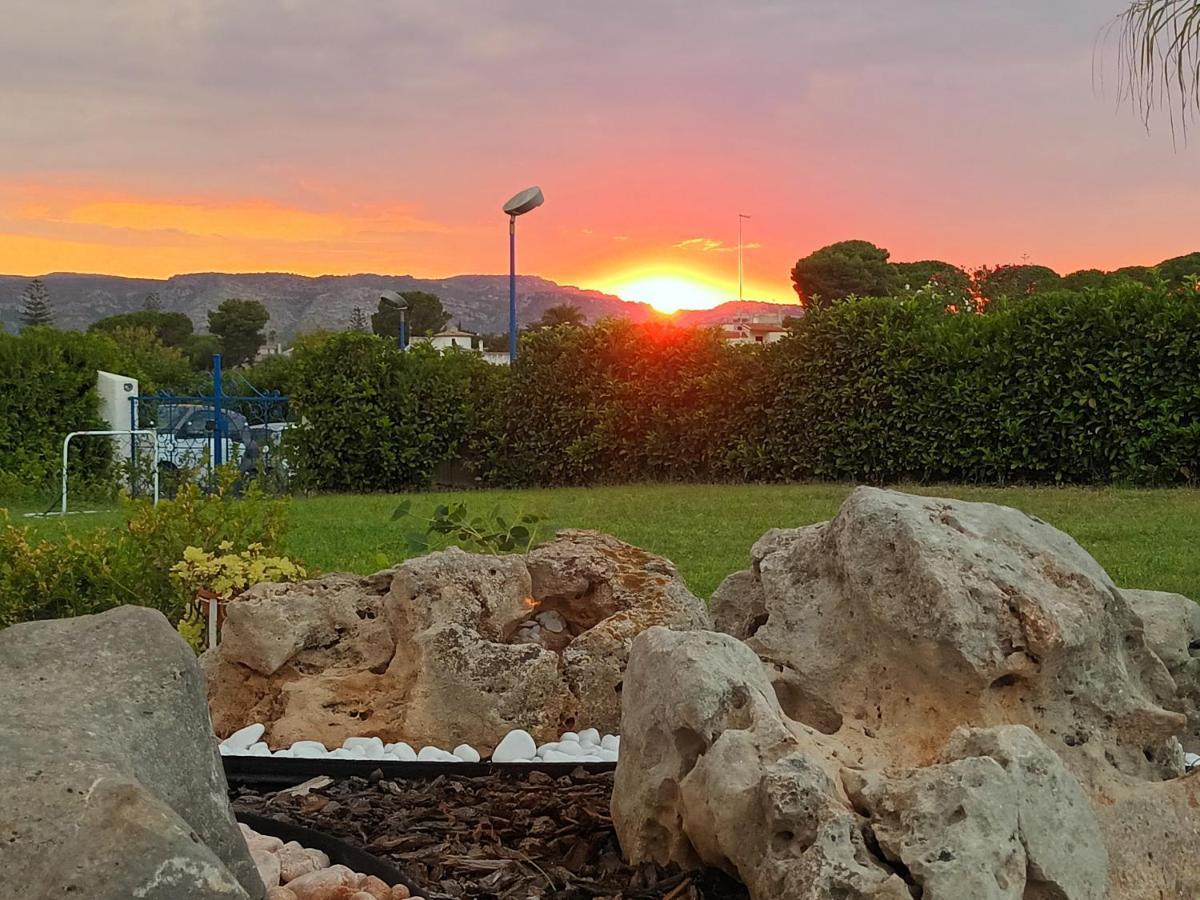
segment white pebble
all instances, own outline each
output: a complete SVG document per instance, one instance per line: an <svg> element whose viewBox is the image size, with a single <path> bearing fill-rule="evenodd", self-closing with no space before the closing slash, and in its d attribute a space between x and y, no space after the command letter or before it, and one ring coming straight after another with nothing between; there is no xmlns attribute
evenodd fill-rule
<svg viewBox="0 0 1200 900"><path fill-rule="evenodd" d="M557 752L574 757L580 756L584 754L584 750L578 741L572 740L565 740L560 742L557 748Z"/></svg>
<svg viewBox="0 0 1200 900"><path fill-rule="evenodd" d="M1184 754L1184 762L1187 769L1195 768L1200 765L1200 755L1188 752Z"/></svg>
<svg viewBox="0 0 1200 900"><path fill-rule="evenodd" d="M417 755L413 748L408 744L403 742L388 746L387 754L402 762L411 762L417 760Z"/></svg>
<svg viewBox="0 0 1200 900"><path fill-rule="evenodd" d="M306 741L302 740L293 743L290 748L294 757L305 758L316 758L328 755L328 750L321 742L315 741Z"/></svg>
<svg viewBox="0 0 1200 900"><path fill-rule="evenodd" d="M328 754L328 758L347 759L351 759L362 758L356 756L353 752L344 748L339 748L332 751Z"/></svg>
<svg viewBox="0 0 1200 900"><path fill-rule="evenodd" d="M345 740L341 746L345 749L351 751L361 750L365 757L371 759L381 759L385 751L385 745L379 737L352 737Z"/></svg>
<svg viewBox="0 0 1200 900"><path fill-rule="evenodd" d="M599 746L601 741L601 736L598 730L594 728L589 728L579 732L579 744L586 746Z"/></svg>
<svg viewBox="0 0 1200 900"><path fill-rule="evenodd" d="M265 724L255 723L238 730L221 742L221 746L234 750L247 751L253 743L257 743L265 732Z"/></svg>
<svg viewBox="0 0 1200 900"><path fill-rule="evenodd" d="M619 736L609 734L605 734L601 740L600 745L603 749L613 751L619 751Z"/></svg>
<svg viewBox="0 0 1200 900"><path fill-rule="evenodd" d="M257 742L247 749L248 755L255 756L270 756L272 755L268 745L263 742Z"/></svg>
<svg viewBox="0 0 1200 900"><path fill-rule="evenodd" d="M421 748L416 757L418 761L427 762L441 761L441 755L443 751L438 748L431 746L426 746Z"/></svg>
<svg viewBox="0 0 1200 900"><path fill-rule="evenodd" d="M545 753L549 752L553 750L557 750L559 746L558 742L548 742L548 743L540 745L537 750L537 757L544 757Z"/></svg>
<svg viewBox="0 0 1200 900"><path fill-rule="evenodd" d="M601 748L595 752L596 754L602 762L614 762L618 761L618 752Z"/></svg>
<svg viewBox="0 0 1200 900"><path fill-rule="evenodd" d="M465 744L460 744L451 752L454 756L466 762L473 763L478 763L480 760L480 754L472 746Z"/></svg>
<svg viewBox="0 0 1200 900"><path fill-rule="evenodd" d="M554 750L549 752L543 757L542 761L548 763L576 763L580 761L576 756Z"/></svg>
<svg viewBox="0 0 1200 900"><path fill-rule="evenodd" d="M271 754L273 757L286 758L293 758L294 754L290 749L280 749L282 750L275 751Z"/></svg>
<svg viewBox="0 0 1200 900"><path fill-rule="evenodd" d="M577 733L568 731L562 734L560 738L560 742L573 741L577 743L579 742L579 736Z"/></svg>
<svg viewBox="0 0 1200 900"><path fill-rule="evenodd" d="M508 733L495 748L492 755L493 762L502 763L533 759L537 753L537 747L536 743L530 734L524 730L516 729Z"/></svg>

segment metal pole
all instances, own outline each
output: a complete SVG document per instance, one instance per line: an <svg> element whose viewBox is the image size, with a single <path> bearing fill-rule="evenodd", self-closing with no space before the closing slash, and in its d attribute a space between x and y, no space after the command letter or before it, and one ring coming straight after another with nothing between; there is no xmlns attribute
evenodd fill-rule
<svg viewBox="0 0 1200 900"><path fill-rule="evenodd" d="M516 215L510 215L509 241L510 247L509 310L509 348L510 364L515 363L517 351L517 331L515 250L515 231Z"/></svg>
<svg viewBox="0 0 1200 900"><path fill-rule="evenodd" d="M222 420L222 358L220 353L215 353L213 357L213 389L214 423L212 462L214 467L220 467L224 461L224 454Z"/></svg>
<svg viewBox="0 0 1200 900"><path fill-rule="evenodd" d="M743 295L744 269L743 258L743 220L750 216L738 213L738 300L743 301Z"/></svg>
<svg viewBox="0 0 1200 900"><path fill-rule="evenodd" d="M407 309L400 309L400 321L399 325L400 333L400 350L402 351L406 350L408 342L406 318Z"/></svg>

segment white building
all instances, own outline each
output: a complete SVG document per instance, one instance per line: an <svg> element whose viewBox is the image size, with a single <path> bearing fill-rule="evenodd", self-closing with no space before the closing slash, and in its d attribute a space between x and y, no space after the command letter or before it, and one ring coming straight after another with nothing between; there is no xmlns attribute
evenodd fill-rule
<svg viewBox="0 0 1200 900"><path fill-rule="evenodd" d="M789 333L779 316L772 314L754 314L756 315L741 316L733 321L721 325L722 335L730 344L757 344L762 345L773 343L786 337Z"/></svg>
<svg viewBox="0 0 1200 900"><path fill-rule="evenodd" d="M499 365L508 365L510 361L508 351L488 351L483 349L482 340L478 335L455 328L449 327L431 337L417 337L412 339L412 343L426 343L441 352L452 348L479 353L488 364Z"/></svg>

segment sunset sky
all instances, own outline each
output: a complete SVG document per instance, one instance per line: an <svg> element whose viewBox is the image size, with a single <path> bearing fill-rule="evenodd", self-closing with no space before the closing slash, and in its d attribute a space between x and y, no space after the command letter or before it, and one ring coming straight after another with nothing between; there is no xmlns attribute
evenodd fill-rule
<svg viewBox="0 0 1200 900"><path fill-rule="evenodd" d="M0 273L83 271L159 277L190 271L387 272L427 276L507 272L507 231L499 206L514 192L536 182L547 203L520 223L520 271L662 304L711 305L736 294L737 213L746 213L746 297L793 301L787 272L798 256L836 240L861 237L890 248L895 259L943 258L962 265L1030 260L1066 270L1152 262L1200 248L1200 146L1173 143L1165 118L1147 130L1115 97L1115 47L1101 34L1123 0L725 0L472 0L4 0L0 52Z"/></svg>

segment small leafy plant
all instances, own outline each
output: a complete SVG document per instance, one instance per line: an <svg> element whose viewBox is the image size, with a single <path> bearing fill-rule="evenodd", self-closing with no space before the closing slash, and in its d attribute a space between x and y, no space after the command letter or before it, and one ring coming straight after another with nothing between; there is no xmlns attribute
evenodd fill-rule
<svg viewBox="0 0 1200 900"><path fill-rule="evenodd" d="M485 515L472 516L464 502L438 506L428 520L413 513L411 501L405 499L393 512L392 521L411 520L422 525L424 529L411 531L407 536L407 548L410 555L426 553L436 546L455 545L482 553L526 553L553 534L554 530L541 516L529 513L505 516L496 509Z"/></svg>
<svg viewBox="0 0 1200 900"><path fill-rule="evenodd" d="M190 545L184 550L183 559L171 567L171 574L194 598L176 627L197 652L204 647L208 620L204 607L209 603L223 604L231 601L253 585L264 582L295 582L307 577L305 568L286 556L267 556L262 543L252 543L245 550L234 552L234 545L230 540L219 543L217 554ZM223 619L223 614L218 613L218 623Z"/></svg>

